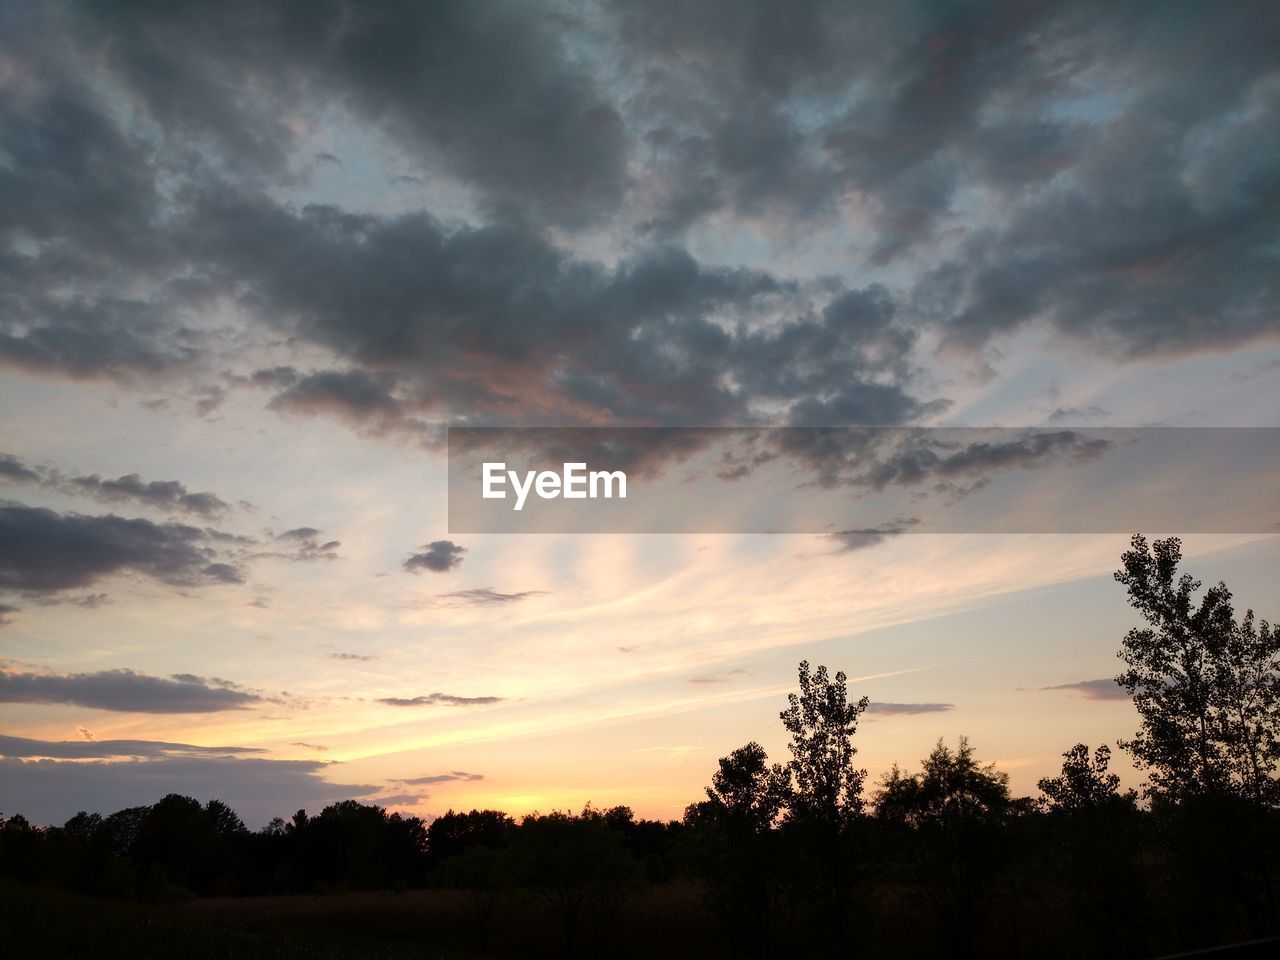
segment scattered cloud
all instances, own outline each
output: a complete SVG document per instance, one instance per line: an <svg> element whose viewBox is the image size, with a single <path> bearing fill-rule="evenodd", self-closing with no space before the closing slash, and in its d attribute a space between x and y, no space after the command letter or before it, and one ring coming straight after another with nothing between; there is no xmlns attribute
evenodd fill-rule
<svg viewBox="0 0 1280 960"><path fill-rule="evenodd" d="M413 573L423 570L438 573L449 572L461 565L466 548L447 540L438 540L421 547L421 552L412 555L401 564L406 571Z"/></svg>
<svg viewBox="0 0 1280 960"><path fill-rule="evenodd" d="M410 698L380 698L375 702L397 707L414 707L443 705L448 706L461 706L484 705L502 702L505 698L494 696L467 697L436 692L428 695L417 696Z"/></svg>

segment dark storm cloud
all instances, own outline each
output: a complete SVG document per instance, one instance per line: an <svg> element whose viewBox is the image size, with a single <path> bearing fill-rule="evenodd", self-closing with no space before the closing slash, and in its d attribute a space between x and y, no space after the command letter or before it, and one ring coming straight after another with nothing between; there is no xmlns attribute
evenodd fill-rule
<svg viewBox="0 0 1280 960"><path fill-rule="evenodd" d="M502 702L505 698L493 696L467 697L436 692L428 695L423 695L411 698L380 698L375 702L397 707L443 706L461 706L484 705Z"/></svg>
<svg viewBox="0 0 1280 960"><path fill-rule="evenodd" d="M449 572L461 565L466 549L448 540L438 540L425 545L421 548L421 552L412 555L401 564L407 572L415 573L420 570L426 570L437 573Z"/></svg>
<svg viewBox="0 0 1280 960"><path fill-rule="evenodd" d="M956 230L970 234L917 287L914 306L943 325L947 347L973 351L1003 332L1037 319L1109 352L1133 355L1230 348L1277 331L1276 247L1280 93L1275 77L1280 12L1260 4L1023 3L805 4L616 2L623 44L644 91L628 119L650 145L660 220L680 225L726 207L746 216L764 206L798 223L832 212L837 198L853 201L872 215L869 259L883 262L908 254L926 266ZM989 229L970 205L975 191L990 195L1001 212Z"/></svg>
<svg viewBox="0 0 1280 960"><path fill-rule="evenodd" d="M469 6L391 16L322 6L300 26L292 13L181 6L148 12L146 30L127 26L136 13L66 9L14 17L45 41L24 46L24 64L39 76L57 77L71 69L49 34L60 27L106 54L109 74L157 127L150 139L124 133L92 83L61 99L33 93L20 105L32 121L10 153L41 167L30 176L75 175L45 143L45 127L110 137L111 149L75 142L66 162L92 154L112 184L137 180L137 202L105 225L148 241L106 235L95 196L63 196L34 247L24 231L9 235L14 294L0 349L31 370L124 378L173 374L200 353L205 335L183 325L185 313L233 297L247 316L335 353L340 364L306 374L284 365L231 381L278 388L270 404L278 410L336 416L370 433L420 429L420 414L473 420L697 422L758 419L757 404L790 409L804 422L899 422L927 409L911 395L903 353L915 339L881 291L865 291L870 306L851 316L828 280L808 287L761 272L702 264L677 244L643 249L614 267L568 255L512 205L600 206L595 176L608 169L590 147L614 122L559 81L556 56L529 50L549 37L547 23L524 24L529 8L511 7L477 17ZM280 165L293 140L271 111L271 98L312 95L326 84L353 84L343 92L358 107L367 71L428 47L424 74L468 48L468 38L500 42L488 61L471 60L470 91L488 89L498 104L462 110L466 97L408 96L404 76L395 81L423 127L413 136L446 137L448 150L467 150L468 134L425 115L455 108L484 142L474 153L483 163L512 164L536 182L497 187L497 175L478 174L500 210L486 226L443 225L428 215L360 216L327 206L286 207L268 199L249 169L288 180ZM520 149L495 149L505 117L520 122ZM502 65L512 56L540 76L513 87ZM279 83L260 83L250 99L238 87L261 70L284 71ZM355 37L364 65L348 71L342 48ZM564 196L539 173L544 147ZM213 146L229 167L187 159ZM397 104L379 95L380 119L395 123ZM163 173L179 183L160 201L156 181ZM52 197L36 185L14 184L23 197ZM589 137L574 125L589 114ZM421 17L443 18L435 31Z"/></svg>
<svg viewBox="0 0 1280 960"><path fill-rule="evenodd" d="M44 478L42 474L28 467L18 458L12 455L0 453L0 480L17 483L40 484Z"/></svg>
<svg viewBox="0 0 1280 960"><path fill-rule="evenodd" d="M360 370L329 370L305 376L271 399L268 405L272 409L308 415L329 415L377 433L383 433L394 426L403 414L402 405L393 394L396 378L392 375L371 373Z"/></svg>
<svg viewBox="0 0 1280 960"><path fill-rule="evenodd" d="M1086 699L1095 700L1129 700L1129 693L1112 678L1103 678L1094 680L1089 680L1043 687L1038 689L1045 691L1067 690L1077 692Z"/></svg>
<svg viewBox="0 0 1280 960"><path fill-rule="evenodd" d="M331 783L323 777L334 765L318 760L274 760L252 757L189 756L180 755L90 762L70 760L6 758L0 761L0 803L6 811L21 811L35 824L60 824L81 810L106 813L123 808L154 803L171 792L203 799L217 798L231 805L253 829L263 826L276 816L286 816L301 806L313 810L341 800L367 798L381 789L374 785Z"/></svg>
<svg viewBox="0 0 1280 960"><path fill-rule="evenodd" d="M414 786L430 785L451 782L474 782L484 780L484 776L480 774L470 773L463 771L452 771L448 773L398 780L396 782Z"/></svg>
<svg viewBox="0 0 1280 960"><path fill-rule="evenodd" d="M885 715L914 715L927 714L951 711L955 709L954 704L944 703L903 703L870 701L866 709L866 713Z"/></svg>
<svg viewBox="0 0 1280 960"><path fill-rule="evenodd" d="M124 669L66 675L17 672L0 672L0 702L17 703L65 704L113 711L168 714L205 713L245 708L263 700L259 696L227 684L183 674L167 678L151 676Z"/></svg>
<svg viewBox="0 0 1280 960"><path fill-rule="evenodd" d="M151 119L168 130L180 131L245 173L278 175L287 169L298 142L290 114L329 102L378 127L430 167L442 166L478 189L493 208L513 203L556 220L573 222L599 217L619 201L625 183L625 142L620 118L589 72L566 48L568 16L548 16L522 3L369 4L325 1L268 8L242 1L211 5L182 2L149 8L101 7L75 11L72 33L81 46L102 51L108 75L123 85Z"/></svg>
<svg viewBox="0 0 1280 960"><path fill-rule="evenodd" d="M209 305L228 305L280 342L329 352L309 374L285 365L240 378L274 390L275 409L337 417L370 434L424 430L420 417L467 422L892 424L917 421L945 407L922 393L909 362L923 325L936 325L944 352L974 352L1032 321L1119 358L1233 348L1277 333L1276 247L1280 90L1273 80L1280 13L1263 4L1071 4L619 3L585 13L513 3L376 6L327 0L313 5L8 5L0 29L17 81L4 87L0 219L0 360L34 372L139 380L227 369L214 363ZM340 114L361 129L383 132L430 174L446 170L477 200L483 222L445 224L422 211L394 217L278 202L272 188L302 186L316 151L306 132ZM681 229L732 226L737 214L792 234L794 274L729 268L694 258L683 245ZM827 217L849 230L848 276L893 263L897 285L851 290L839 279L805 275L806 236ZM588 223L609 230L623 259L605 264L568 251L575 227ZM646 218L664 232L634 233Z"/></svg>
<svg viewBox="0 0 1280 960"><path fill-rule="evenodd" d="M58 470L37 466L31 467L10 454L0 454L0 480L42 486L87 497L107 503L132 502L173 512L185 512L204 517L218 517L230 511L230 505L212 492L193 492L179 481L146 481L137 474L130 474L114 479L104 479L96 474L66 477Z"/></svg>
<svg viewBox="0 0 1280 960"><path fill-rule="evenodd" d="M593 416L628 422L708 422L754 418L752 406L768 402L792 409L793 423L897 423L932 409L907 393L911 372L905 358L915 339L883 289L808 292L761 271L706 266L680 247L662 246L636 255L613 268L568 256L528 227L514 224L448 228L422 213L389 218L347 214L323 206L292 212L264 199L213 193L204 196L191 244L231 282L249 283L244 305L275 324L361 363L358 369L323 371L295 380L271 402L279 409L333 414L375 432L386 432L412 413L454 414L478 421ZM791 317L781 324L748 324L780 313ZM811 295L825 300L819 313L808 312ZM730 326L711 318L717 312L737 321Z"/></svg>
<svg viewBox="0 0 1280 960"><path fill-rule="evenodd" d="M138 573L170 585L193 586L212 582L239 583L244 581L237 568L218 557L215 532L175 523L157 524L145 519L58 513L48 509L0 503L0 589L44 593L89 586L98 579L116 573Z"/></svg>

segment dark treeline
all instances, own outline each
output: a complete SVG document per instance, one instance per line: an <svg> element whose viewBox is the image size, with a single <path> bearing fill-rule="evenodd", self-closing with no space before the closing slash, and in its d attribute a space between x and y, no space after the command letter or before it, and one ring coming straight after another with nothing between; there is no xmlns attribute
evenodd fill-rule
<svg viewBox="0 0 1280 960"><path fill-rule="evenodd" d="M1267 622L1236 616L1222 583L1197 598L1201 584L1179 571L1180 543L1135 538L1116 576L1145 622L1122 640L1120 684L1133 698L1141 723L1134 737L1119 744L1148 776L1142 792L1120 789L1108 745L1067 748L1059 775L1041 780L1037 798L1012 797L1007 774L982 761L967 739L938 743L916 770L896 767L873 785L856 763L855 733L867 699L849 701L845 675L801 662L798 688L779 717L790 737L788 761L772 764L760 745L750 742L721 758L703 800L688 807L681 822L638 821L627 807L527 816L518 822L500 811L447 812L430 823L349 800L251 833L227 805L177 796L103 817L82 812L62 827L33 828L19 815L0 823L0 875L100 896L147 900L215 896L443 888L465 892L467 942L483 953L506 915L536 905L565 954L598 954L616 917L657 889L689 889L711 933L700 951L725 956L886 954L928 950L956 955L1144 955L1271 936L1277 932L1275 857L1280 830L1280 640Z"/></svg>

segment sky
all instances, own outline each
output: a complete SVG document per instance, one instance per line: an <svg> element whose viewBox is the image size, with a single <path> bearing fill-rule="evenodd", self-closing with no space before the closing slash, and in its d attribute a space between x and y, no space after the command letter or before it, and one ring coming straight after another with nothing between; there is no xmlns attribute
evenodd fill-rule
<svg viewBox="0 0 1280 960"><path fill-rule="evenodd" d="M448 427L777 427L741 466L815 512L889 487L905 506L998 515L1013 478L1060 507L1101 457L1089 431L1280 426L1280 10L1267 3L848 2L229 3L0 4L0 809L44 824L182 794L228 801L252 826L349 797L425 817L472 806L522 813L627 803L640 816L672 819L701 797L719 758L752 739L784 761L783 710L801 658L849 674L851 693L871 700L855 740L872 779L964 734L1027 795L1075 742L1115 744L1136 730L1137 716L1114 682L1120 638L1137 622L1112 574L1132 533L1183 536L1187 569L1272 620L1279 553L1274 437L1257 458L1188 453L1141 469L1142 496L1090 486L1120 517L1090 531L932 532L912 515L854 529L834 520L784 532L471 532L450 529ZM1040 429L1046 444L932 447L850 453L801 449L791 428L871 427ZM1195 478L1223 503L1258 507L1257 523L1205 524L1206 500L1181 493L1164 529L1127 529L1135 507ZM638 465L676 488L691 460L673 443ZM1143 780L1115 751L1126 785Z"/></svg>

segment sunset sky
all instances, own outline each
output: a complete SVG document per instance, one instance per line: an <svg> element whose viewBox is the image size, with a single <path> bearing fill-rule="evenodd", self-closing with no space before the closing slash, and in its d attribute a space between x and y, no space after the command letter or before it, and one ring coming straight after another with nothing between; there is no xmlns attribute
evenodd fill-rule
<svg viewBox="0 0 1280 960"><path fill-rule="evenodd" d="M425 816L473 805L522 812L627 803L642 817L678 818L728 752L753 738L785 760L781 711L801 658L849 673L851 693L871 698L856 740L872 779L963 733L1027 795L1075 742L1112 744L1136 730L1136 713L1113 682L1119 641L1136 619L1112 576L1131 533L918 533L909 524L831 533L467 534L448 529L447 426L824 426L1187 427L1280 427L1280 9L1266 3L343 3L0 4L0 809L42 824L181 794L226 800L252 825L349 797ZM1187 569L1273 620L1280 549L1274 513L1254 530L1186 535ZM1223 495L1280 504L1274 473L1251 464L1187 463L1221 478ZM946 504L980 492L1000 470L985 466L907 493ZM1008 468L1033 478L1054 459L1029 457ZM1142 781L1116 750L1127 785Z"/></svg>

